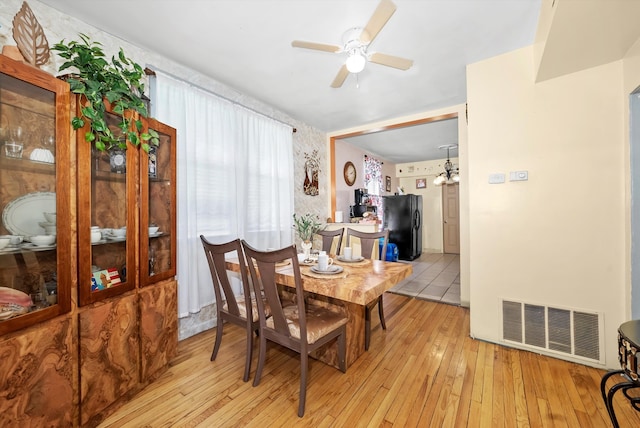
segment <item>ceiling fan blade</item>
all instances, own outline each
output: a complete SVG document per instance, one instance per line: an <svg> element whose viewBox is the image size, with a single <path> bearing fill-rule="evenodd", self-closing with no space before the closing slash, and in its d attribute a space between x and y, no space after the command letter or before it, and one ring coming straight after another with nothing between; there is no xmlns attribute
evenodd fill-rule
<svg viewBox="0 0 640 428"><path fill-rule="evenodd" d="M395 56L379 53L374 53L370 55L369 61L375 63L382 65L391 67L403 70L407 70L413 66L413 60L403 58Z"/></svg>
<svg viewBox="0 0 640 428"><path fill-rule="evenodd" d="M396 10L395 4L390 0L381 0L381 1L367 24L364 28L360 37L360 39L363 43L368 44L372 42L380 31Z"/></svg>
<svg viewBox="0 0 640 428"><path fill-rule="evenodd" d="M318 43L295 40L291 43L292 47L310 49L324 51L333 53L337 53L341 50L341 46Z"/></svg>
<svg viewBox="0 0 640 428"><path fill-rule="evenodd" d="M346 79L349 74L349 72L347 69L346 65L343 65L340 69L334 80L331 85L331 87L336 88L340 88Z"/></svg>

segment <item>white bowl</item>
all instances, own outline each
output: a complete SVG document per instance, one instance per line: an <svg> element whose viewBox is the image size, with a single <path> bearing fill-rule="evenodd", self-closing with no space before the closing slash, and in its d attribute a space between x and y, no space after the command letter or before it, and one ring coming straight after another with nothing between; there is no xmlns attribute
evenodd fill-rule
<svg viewBox="0 0 640 428"><path fill-rule="evenodd" d="M54 235L34 235L30 237L30 240L34 245L39 246L47 246L51 245L55 242L56 236Z"/></svg>
<svg viewBox="0 0 640 428"><path fill-rule="evenodd" d="M44 227L46 235L55 235L57 234L57 230L56 225L52 225L50 226L46 226Z"/></svg>
<svg viewBox="0 0 640 428"><path fill-rule="evenodd" d="M152 235L158 232L159 228L158 226L150 226L149 228L148 226L148 231L149 235Z"/></svg>
<svg viewBox="0 0 640 428"><path fill-rule="evenodd" d="M54 211L53 213L47 212L43 212L44 216L47 221L48 222L54 224L56 223L56 214Z"/></svg>
<svg viewBox="0 0 640 428"><path fill-rule="evenodd" d="M3 249L8 246L11 240L11 238L7 236L2 236L4 237L0 237L0 249Z"/></svg>

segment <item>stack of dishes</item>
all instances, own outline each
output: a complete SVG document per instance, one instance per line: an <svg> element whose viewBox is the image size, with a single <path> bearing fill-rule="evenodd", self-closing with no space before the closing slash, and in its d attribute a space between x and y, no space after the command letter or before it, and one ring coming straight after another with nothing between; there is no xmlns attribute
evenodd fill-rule
<svg viewBox="0 0 640 428"><path fill-rule="evenodd" d="M43 222L42 220L44 213L52 214L56 212L56 194L52 192L34 192L19 197L8 203L3 210L2 219L5 228L13 235L17 235L24 236L26 241L33 235L51 234L55 234L55 216L50 218L53 222L49 221Z"/></svg>

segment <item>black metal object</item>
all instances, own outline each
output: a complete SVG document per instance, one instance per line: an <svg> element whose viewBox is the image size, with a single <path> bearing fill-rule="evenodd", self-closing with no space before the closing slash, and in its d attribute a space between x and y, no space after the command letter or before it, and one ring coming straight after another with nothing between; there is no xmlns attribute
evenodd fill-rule
<svg viewBox="0 0 640 428"><path fill-rule="evenodd" d="M630 389L640 388L640 374L638 370L638 353L640 350L640 320L633 320L622 324L618 330L618 337L619 361L622 369L610 371L603 376L600 387L602 396L609 415L614 428L619 428L613 404L613 400L616 392L622 390L624 395L630 402L632 406L635 410L640 411L640 397L633 397L628 394ZM615 375L620 376L621 379L607 390L606 382Z"/></svg>

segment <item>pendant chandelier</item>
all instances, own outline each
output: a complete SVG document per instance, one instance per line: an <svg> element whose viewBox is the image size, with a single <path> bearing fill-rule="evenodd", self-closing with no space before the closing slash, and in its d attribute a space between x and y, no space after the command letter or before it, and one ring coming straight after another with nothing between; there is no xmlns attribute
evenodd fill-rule
<svg viewBox="0 0 640 428"><path fill-rule="evenodd" d="M442 150L447 149L447 159L444 165L444 171L435 177L434 181L434 185L452 184L456 183L460 181L459 170L458 166L454 167L450 159L450 149L457 149L457 144L452 144L448 145L442 145L437 148Z"/></svg>

